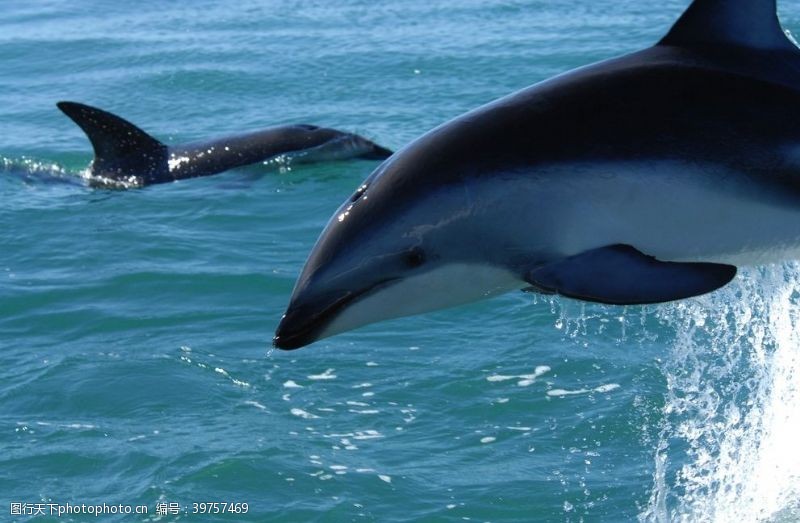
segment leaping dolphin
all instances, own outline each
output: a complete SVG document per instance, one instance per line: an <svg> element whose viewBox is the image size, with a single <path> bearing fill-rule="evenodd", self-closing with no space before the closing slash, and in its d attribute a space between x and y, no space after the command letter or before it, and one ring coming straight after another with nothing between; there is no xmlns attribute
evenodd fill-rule
<svg viewBox="0 0 800 523"><path fill-rule="evenodd" d="M356 158L379 160L387 159L393 152L358 135L337 130L309 125L288 125L269 128L253 132L176 146L167 146L126 120L100 109L78 103L62 101L56 105L86 133L93 147L95 156L91 168L90 184L99 186L134 187L216 174L234 168L267 161L278 156L286 156L299 163Z"/></svg>
<svg viewBox="0 0 800 523"><path fill-rule="evenodd" d="M663 39L652 48L567 72L467 113L428 132L379 166L335 213L310 254L273 340L277 348L292 349L376 321L458 305L522 288L609 304L644 304L683 299L712 291L732 281L739 266L772 262L800 256L800 50L787 38L778 21L775 0L695 0Z"/></svg>

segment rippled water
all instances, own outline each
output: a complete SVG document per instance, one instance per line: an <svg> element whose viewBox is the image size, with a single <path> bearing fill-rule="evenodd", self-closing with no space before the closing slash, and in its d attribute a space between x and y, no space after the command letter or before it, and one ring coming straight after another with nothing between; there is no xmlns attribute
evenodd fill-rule
<svg viewBox="0 0 800 523"><path fill-rule="evenodd" d="M170 144L285 123L310 123L354 130L394 149L450 117L566 69L643 47L660 37L687 2L530 1L405 2L386 6L364 1L117 2L5 1L0 16L0 347L0 511L9 519L12 503L145 504L150 513L135 520L316 521L794 521L800 518L800 459L793 443L800 434L799 269L796 265L744 271L731 286L709 296L661 307L606 307L516 293L457 309L381 323L289 353L270 350L270 339L306 255L328 217L376 165L367 161L244 169L208 178L124 192L90 190L79 178L92 156L84 135L53 105L62 98L85 102L119 113ZM216 502L248 502L248 514L156 516L156 503ZM781 14L786 28L800 29L800 9L783 1ZM36 521L85 521L83 515ZM97 521L131 521L131 517L109 515Z"/></svg>

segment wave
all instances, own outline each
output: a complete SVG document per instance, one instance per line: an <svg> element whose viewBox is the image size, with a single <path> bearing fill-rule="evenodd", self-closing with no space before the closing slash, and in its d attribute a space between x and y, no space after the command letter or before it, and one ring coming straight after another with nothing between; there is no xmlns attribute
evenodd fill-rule
<svg viewBox="0 0 800 523"><path fill-rule="evenodd" d="M681 302L658 310L656 314L660 321L674 329L676 338L670 355L662 365L667 389L655 454L654 483L649 502L638 518L644 522L663 522L796 521L800 515L800 456L795 447L800 431L800 265L788 264L744 272L735 286L697 299Z"/></svg>
<svg viewBox="0 0 800 523"><path fill-rule="evenodd" d="M11 158L0 155L0 174L7 179L15 179L26 184L60 184L85 185L85 178L84 173L71 171L56 163L27 157Z"/></svg>

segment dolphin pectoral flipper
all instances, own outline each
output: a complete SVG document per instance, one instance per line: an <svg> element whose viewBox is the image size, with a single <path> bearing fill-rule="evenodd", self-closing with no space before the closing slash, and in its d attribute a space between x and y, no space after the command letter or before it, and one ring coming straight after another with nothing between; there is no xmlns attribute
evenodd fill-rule
<svg viewBox="0 0 800 523"><path fill-rule="evenodd" d="M91 143L95 154L93 169L111 178L124 177L133 175L142 176L159 170L161 164L165 164L168 154L167 146L133 124L111 113L80 103L62 101L57 103L58 108L77 124L85 132Z"/></svg>
<svg viewBox="0 0 800 523"><path fill-rule="evenodd" d="M666 302L701 295L717 289L731 281L738 271L735 266L712 263L698 263L663 262L645 254L628 245L610 245L544 264L530 271L525 279L533 286L547 292L555 292L565 296L593 302L620 305L630 305Z"/></svg>

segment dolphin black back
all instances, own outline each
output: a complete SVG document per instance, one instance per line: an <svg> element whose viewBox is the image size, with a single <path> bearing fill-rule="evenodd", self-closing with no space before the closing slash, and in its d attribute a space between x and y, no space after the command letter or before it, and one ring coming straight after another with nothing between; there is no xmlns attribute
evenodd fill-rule
<svg viewBox="0 0 800 523"><path fill-rule="evenodd" d="M96 177L128 181L134 178L141 184L151 183L168 172L168 150L167 146L126 120L103 110L79 103L62 101L56 105L85 132L93 147L95 155L92 166L92 175Z"/></svg>

